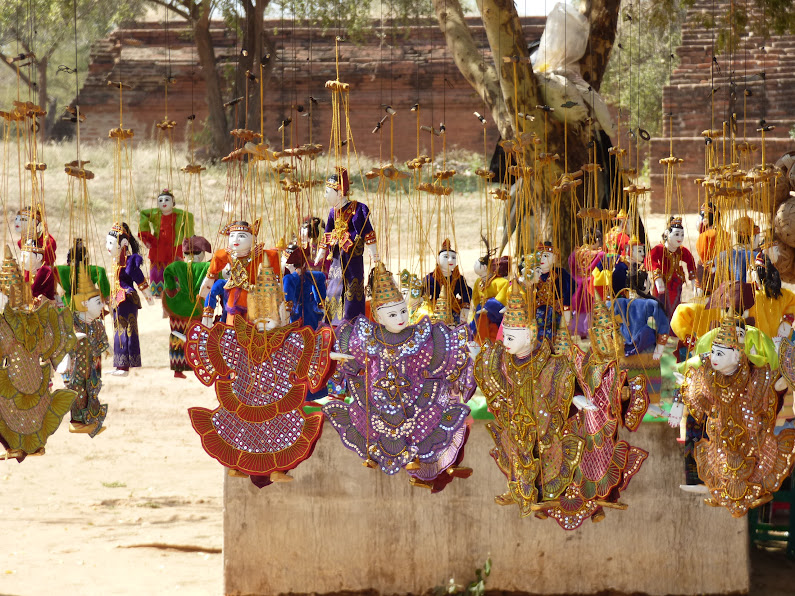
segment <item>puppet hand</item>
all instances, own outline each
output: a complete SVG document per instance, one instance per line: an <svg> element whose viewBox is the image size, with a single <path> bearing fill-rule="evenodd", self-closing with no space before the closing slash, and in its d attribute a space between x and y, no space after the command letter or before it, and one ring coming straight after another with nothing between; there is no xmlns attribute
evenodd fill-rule
<svg viewBox="0 0 795 596"><path fill-rule="evenodd" d="M354 360L354 356L347 354L335 352L329 352L329 356L332 360L339 361L345 361Z"/></svg>
<svg viewBox="0 0 795 596"><path fill-rule="evenodd" d="M780 353L780 349L782 341L785 338L780 335L778 335L772 338L777 353Z"/></svg>
<svg viewBox="0 0 795 596"><path fill-rule="evenodd" d="M683 384L685 380L685 376L682 374L678 372L674 371L673 374L676 384L679 385Z"/></svg>
<svg viewBox="0 0 795 596"><path fill-rule="evenodd" d="M65 374L70 364L70 358L69 354L66 354L56 369L56 373L61 374L61 375Z"/></svg>
<svg viewBox="0 0 795 596"><path fill-rule="evenodd" d="M470 309L465 307L460 309L460 321L465 322L469 320Z"/></svg>
<svg viewBox="0 0 795 596"><path fill-rule="evenodd" d="M212 327L213 325L213 316L203 316L202 319L202 324L207 327Z"/></svg>
<svg viewBox="0 0 795 596"><path fill-rule="evenodd" d="M787 338L791 335L792 329L792 325L786 321L782 321L777 330L777 335L783 338Z"/></svg>
<svg viewBox="0 0 795 596"><path fill-rule="evenodd" d="M150 306L154 305L154 298L149 287L148 287L141 291L146 301Z"/></svg>
<svg viewBox="0 0 795 596"><path fill-rule="evenodd" d="M572 312L568 310L564 310L563 313L563 320L566 326L568 326L571 320L572 316Z"/></svg>
<svg viewBox="0 0 795 596"><path fill-rule="evenodd" d="M777 392L781 392L786 391L788 387L788 383L784 377L780 377L774 384L774 388Z"/></svg>
<svg viewBox="0 0 795 596"><path fill-rule="evenodd" d="M677 402L673 404L668 416L668 423L672 428L676 428L680 425L684 412L684 403Z"/></svg>
<svg viewBox="0 0 795 596"><path fill-rule="evenodd" d="M659 278L655 281L655 287L657 291L658 294L662 294L665 293L666 289L665 283L663 279Z"/></svg>
<svg viewBox="0 0 795 596"><path fill-rule="evenodd" d="M665 346L664 344L657 344L654 349L652 357L654 361L658 361L660 360L664 350Z"/></svg>
<svg viewBox="0 0 795 596"><path fill-rule="evenodd" d="M476 341L471 341L467 344L472 360L476 359L482 348Z"/></svg>
<svg viewBox="0 0 795 596"><path fill-rule="evenodd" d="M205 277L200 288L199 293L199 298L205 299L209 293L213 284L213 280L209 279L210 278Z"/></svg>
<svg viewBox="0 0 795 596"><path fill-rule="evenodd" d="M319 266L322 261L326 255L326 250L327 249L323 248L318 251L314 264L315 266Z"/></svg>
<svg viewBox="0 0 795 596"><path fill-rule="evenodd" d="M572 400L572 404L576 407L581 410L595 411L599 408L592 402L582 395L575 395Z"/></svg>

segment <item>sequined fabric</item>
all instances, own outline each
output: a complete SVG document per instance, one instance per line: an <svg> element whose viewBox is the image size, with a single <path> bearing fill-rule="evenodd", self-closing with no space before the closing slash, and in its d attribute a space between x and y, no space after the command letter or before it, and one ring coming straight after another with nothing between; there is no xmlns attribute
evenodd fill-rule
<svg viewBox="0 0 795 596"><path fill-rule="evenodd" d="M78 341L70 354L70 362L64 377L65 386L77 394L71 408L71 418L73 422L78 422L88 425L97 424L89 434L92 438L100 432L108 411L108 405L99 403L99 395L102 385L101 357L103 353L109 349L109 342L103 321L99 319L89 322L84 322L78 313L74 313L74 329L86 335Z"/></svg>
<svg viewBox="0 0 795 596"><path fill-rule="evenodd" d="M425 482L433 481L455 462L464 441L464 423L471 410L464 404L474 392L475 386L467 344L466 326L451 327L425 319L395 335L363 317L359 317L352 323L344 323L337 330L338 350L353 356L355 360L346 362L338 368L347 382L352 398L352 403L330 402L322 410L340 436L344 445L358 454L362 459L374 461L382 472L393 476L413 461L420 465L409 474Z"/></svg>
<svg viewBox="0 0 795 596"><path fill-rule="evenodd" d="M785 429L776 436L773 432L776 418L778 397L773 388L775 376L767 365L759 367L752 365L743 354L739 369L734 375L726 376L712 369L707 355L702 355L701 367L689 369L681 391L683 400L697 423L705 423L705 434L695 446L695 458L699 476L710 491L709 505L726 507L734 517L742 517L751 509L769 501L785 477L791 473L795 462L795 430Z"/></svg>
<svg viewBox="0 0 795 596"><path fill-rule="evenodd" d="M235 316L233 326L217 322L211 329L195 322L188 330L185 352L188 362L199 380L206 386L214 385L220 405L213 410L196 407L189 409L192 425L201 438L205 451L225 466L251 475L265 476L277 471L289 471L310 455L321 433L323 417L321 413L305 415L302 408L307 393L324 387L335 368L329 356L332 340L332 328L324 327L316 331L295 324L262 333L240 316Z"/></svg>
<svg viewBox="0 0 795 596"><path fill-rule="evenodd" d="M12 308L7 306L0 317L0 351L5 357L5 364L0 370L0 434L6 447L13 450L20 450L26 454L34 453L45 445L47 438L58 428L64 415L68 412L75 397L75 392L67 389L51 392L49 387L52 370L75 345L76 340L73 330L72 317L69 311L60 311L51 303L45 302L33 311Z"/></svg>

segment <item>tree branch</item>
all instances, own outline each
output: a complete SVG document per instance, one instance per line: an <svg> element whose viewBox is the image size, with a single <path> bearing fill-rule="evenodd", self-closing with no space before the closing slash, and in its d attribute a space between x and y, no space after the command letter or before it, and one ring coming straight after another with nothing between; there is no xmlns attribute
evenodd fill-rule
<svg viewBox="0 0 795 596"><path fill-rule="evenodd" d="M188 9L186 5L184 9L180 9L175 2L171 2L167 0L148 0L152 3L166 8L190 22L193 22L193 18L190 11Z"/></svg>
<svg viewBox="0 0 795 596"><path fill-rule="evenodd" d="M521 25L514 0L477 0L488 39L493 55L496 69L499 74L500 85L507 112L511 121L510 130L502 131L503 138L512 138L515 134L513 119L515 113L533 111L538 102L538 86L530 64L526 40ZM518 57L519 63L504 62L503 57ZM517 74L514 78L514 65Z"/></svg>
<svg viewBox="0 0 795 596"><path fill-rule="evenodd" d="M599 91L615 40L620 10L621 0L585 0L582 11L590 23L590 29L588 42L585 53L579 64L583 78L595 91Z"/></svg>
<svg viewBox="0 0 795 596"><path fill-rule="evenodd" d="M17 69L15 65L10 61L12 58L7 56L0 50L0 60L16 73ZM23 83L30 88L32 88L33 83L24 73L20 68L19 72L19 76Z"/></svg>
<svg viewBox="0 0 795 596"><path fill-rule="evenodd" d="M434 0L433 3L438 22L447 44L459 70L468 82L483 100L490 112L502 135L510 134L511 120L503 99L498 75L493 65L485 63L467 25L459 0Z"/></svg>

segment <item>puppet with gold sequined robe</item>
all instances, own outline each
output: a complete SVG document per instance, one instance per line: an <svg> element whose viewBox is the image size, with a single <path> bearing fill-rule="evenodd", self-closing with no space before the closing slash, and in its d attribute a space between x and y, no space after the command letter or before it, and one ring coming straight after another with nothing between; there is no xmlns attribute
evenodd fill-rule
<svg viewBox="0 0 795 596"><path fill-rule="evenodd" d="M70 311L60 311L50 302L44 302L32 311L28 305L32 302L29 286L23 286L21 272L6 245L4 262L0 274L0 290L9 299L0 317L0 352L6 359L6 364L0 368L0 443L6 450L6 457L22 461L26 456L42 454L48 437L56 431L75 398L75 392L68 389L50 390L52 371L76 343Z"/></svg>
<svg viewBox="0 0 795 596"><path fill-rule="evenodd" d="M709 492L708 505L726 507L734 517L742 517L751 509L770 501L782 482L792 471L795 464L795 429L786 429L774 434L777 413L781 404L779 395L774 388L776 377L768 365L757 366L751 363L738 342L735 324L732 320L725 320L714 340L712 352L701 356L702 366L689 368L681 389L682 401L696 421L705 425L705 434L695 446L695 458L698 474ZM726 354L735 355L738 363L734 372L721 372L721 359L727 358Z"/></svg>

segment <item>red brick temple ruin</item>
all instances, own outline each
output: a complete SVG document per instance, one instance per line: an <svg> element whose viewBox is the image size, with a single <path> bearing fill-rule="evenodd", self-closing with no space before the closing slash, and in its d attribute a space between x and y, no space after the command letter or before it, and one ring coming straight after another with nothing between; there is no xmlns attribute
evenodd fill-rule
<svg viewBox="0 0 795 596"><path fill-rule="evenodd" d="M444 121L449 147L484 152L483 130L472 112L489 113L457 68L436 22L405 28L394 26L377 27L358 45L348 41L341 44L339 79L351 85L350 108L352 134L358 153L388 159L390 144L388 124L374 135L372 131L385 113L382 105L390 105L396 110L394 143L397 161L409 159L417 154L417 120L411 106L420 103L421 124L437 127ZM80 94L81 109L89 116L80 131L85 140L106 138L108 130L119 125L118 88L108 87L108 81L121 81L133 87L124 92L124 126L136 130L136 139L156 138L155 123L165 116L164 80L169 67L173 81L168 90L168 117L177 122L175 141L184 139L187 117L194 113L198 124L207 117L204 83L188 26L171 22L167 31L163 24L152 22L119 29L93 46L90 59L90 72ZM312 116L312 142L328 144L331 127L330 93L324 88L325 81L335 79L335 30L291 26L289 21L273 20L264 25L276 47L275 65L265 90L264 129L271 144L281 144L279 125L290 114L290 105L304 105L304 114L309 114L309 96L319 99ZM221 73L234 77L235 57L240 50L239 41L221 22L213 23L212 34ZM296 121L294 145L309 141L309 117L293 112ZM483 50L484 60L492 60L480 18L470 18L474 38ZM545 18L526 17L522 19L530 40L541 36ZM497 139L497 130L488 117L488 158ZM420 149L427 152L431 146L427 133L422 133ZM259 129L259 122L249 128Z"/></svg>
<svg viewBox="0 0 795 596"><path fill-rule="evenodd" d="M789 137L795 121L795 35L777 36L767 40L754 36L745 37L730 61L730 56L717 54L720 73L716 71L713 83L711 70L713 39L718 33L700 25L700 16L715 11L716 18L728 10L729 2L714 3L710 0L697 0L688 11L682 34L682 45L676 50L681 64L673 71L670 83L663 89L663 114L673 113L672 122L664 115L663 138L651 140L650 155L652 198L652 210L664 210L663 180L665 168L659 164L659 159L670 155L670 138L673 137L673 155L683 159L681 187L685 212L696 212L699 207L699 187L694 181L705 172L705 141L700 132L709 129L720 129L732 112L737 114L737 134L760 147L755 156L755 163L761 163L761 139L758 130L761 118L775 128L766 135L766 161L773 162L786 152L795 149L795 141ZM745 89L750 90L745 113L743 103ZM714 113L710 99L713 87L718 90L714 93ZM730 94L732 80L736 85L735 95ZM745 76L754 78L746 83Z"/></svg>

